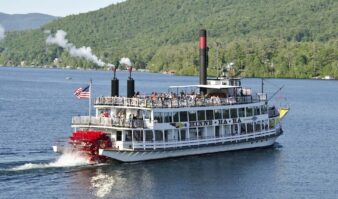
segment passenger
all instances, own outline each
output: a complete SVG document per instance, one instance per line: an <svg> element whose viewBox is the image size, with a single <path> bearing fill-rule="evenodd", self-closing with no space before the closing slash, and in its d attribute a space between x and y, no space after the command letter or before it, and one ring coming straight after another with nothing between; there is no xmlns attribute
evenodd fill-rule
<svg viewBox="0 0 338 199"><path fill-rule="evenodd" d="M102 116L105 117L109 117L109 113L107 112L103 112Z"/></svg>
<svg viewBox="0 0 338 199"><path fill-rule="evenodd" d="M129 121L129 127L132 128L133 120L133 115L131 114L129 114L129 118L128 123Z"/></svg>
<svg viewBox="0 0 338 199"><path fill-rule="evenodd" d="M186 95L185 94L184 91L181 91L180 94L182 98Z"/></svg>

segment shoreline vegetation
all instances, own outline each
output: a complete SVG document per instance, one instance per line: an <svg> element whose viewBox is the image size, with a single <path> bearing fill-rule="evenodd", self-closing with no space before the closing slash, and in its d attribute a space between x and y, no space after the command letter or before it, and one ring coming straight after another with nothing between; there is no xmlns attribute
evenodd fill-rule
<svg viewBox="0 0 338 199"><path fill-rule="evenodd" d="M81 68L67 67L47 66L5 66L0 64L0 69L1 67L12 68L19 68L38 69L51 69L70 70L93 70L106 71L110 71L111 69L107 67L93 68ZM238 76L241 78L255 78L274 79L287 79L306 80L338 80L338 79L331 76L320 76L312 78L301 78L281 77L256 77L242 76ZM148 73L153 73L165 75L185 76L193 76L198 77L198 74L188 75L179 75L175 74L170 71L160 72L155 72L145 69L133 69L133 72ZM116 71L127 72L129 71L126 69L119 69ZM212 75L208 75L208 78L215 78L218 76Z"/></svg>
<svg viewBox="0 0 338 199"><path fill-rule="evenodd" d="M330 77L338 79L338 19L337 15L338 1L326 0L287 0L283 1L247 0L215 0L211 1L195 0L173 0L169 1L157 0L142 1L136 0L130 0L92 12L60 18L38 29L32 30L8 32L4 40L0 41L0 64L4 65L27 66L35 66L54 65L58 67L64 67L71 66L75 68L94 69L99 67L83 59L72 57L68 51L56 45L46 45L46 39L49 34L55 34L59 29L67 32L67 40L78 48L89 46L94 54L103 61L118 66L120 58L125 57L131 58L134 68L154 72L167 73L179 75L197 75L199 71L198 31L202 28L207 29L208 33L209 61L208 74L215 76L222 72L216 68L222 69L232 62L242 77L258 77L310 79Z"/></svg>

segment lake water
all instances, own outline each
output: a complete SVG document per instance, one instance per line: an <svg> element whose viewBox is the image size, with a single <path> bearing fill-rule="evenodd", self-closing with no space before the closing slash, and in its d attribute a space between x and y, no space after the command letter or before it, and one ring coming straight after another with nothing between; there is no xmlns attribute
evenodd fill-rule
<svg viewBox="0 0 338 199"><path fill-rule="evenodd" d="M90 78L93 80L93 96L110 95L111 71L83 71L52 69L39 69L0 67L0 198L201 198L325 198L338 199L338 81L271 79L266 80L266 90L271 94L281 86L286 85L273 101L277 104L290 104L291 111L283 122L284 133L272 148L220 153L216 154L129 164L115 162L93 166L87 165L81 158L71 154L60 156L52 152L51 146L58 140L68 137L71 133L70 123L72 115L87 114L89 101L76 99L72 94L77 87L85 85ZM167 91L169 85L194 84L198 81L197 77L184 77L147 73L132 73L136 83L136 89L142 93L150 93L155 90ZM126 92L127 72L118 72L121 86L120 91L123 96ZM260 79L243 79L243 85L247 85L259 91Z"/></svg>

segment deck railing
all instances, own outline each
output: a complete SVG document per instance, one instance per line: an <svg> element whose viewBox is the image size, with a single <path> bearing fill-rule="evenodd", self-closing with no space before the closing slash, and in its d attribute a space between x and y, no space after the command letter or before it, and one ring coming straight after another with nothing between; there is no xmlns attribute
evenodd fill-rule
<svg viewBox="0 0 338 199"><path fill-rule="evenodd" d="M205 98L197 98L199 97L189 95L189 96L180 97L174 98L164 98L160 97L154 98L148 97L137 97L133 98L121 97L98 97L95 101L95 105L123 106L131 107L154 108L172 108L187 107L210 106L217 106L239 104L244 104L256 102L260 102L259 98L251 96L228 97L226 98L213 97Z"/></svg>
<svg viewBox="0 0 338 199"><path fill-rule="evenodd" d="M76 116L72 118L72 125L90 125L108 127L106 126L117 127L137 128L144 128L144 120L132 119L133 120L120 119L116 118L100 117L80 116Z"/></svg>

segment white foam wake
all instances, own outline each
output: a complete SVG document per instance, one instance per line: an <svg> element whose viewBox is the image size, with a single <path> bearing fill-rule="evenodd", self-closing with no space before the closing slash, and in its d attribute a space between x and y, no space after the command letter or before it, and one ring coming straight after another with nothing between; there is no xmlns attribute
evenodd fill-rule
<svg viewBox="0 0 338 199"><path fill-rule="evenodd" d="M115 182L112 176L111 176L104 174L100 173L96 176L92 177L91 182L91 184L94 190L96 197L97 197L101 198L106 196L106 195L110 193Z"/></svg>
<svg viewBox="0 0 338 199"><path fill-rule="evenodd" d="M86 165L88 164L88 160L80 155L79 153L73 153L65 153L63 154L54 162L49 163L45 164L39 163L41 164L27 163L23 165L14 167L8 170L14 171L18 171L34 169L52 168L65 167L70 167Z"/></svg>

